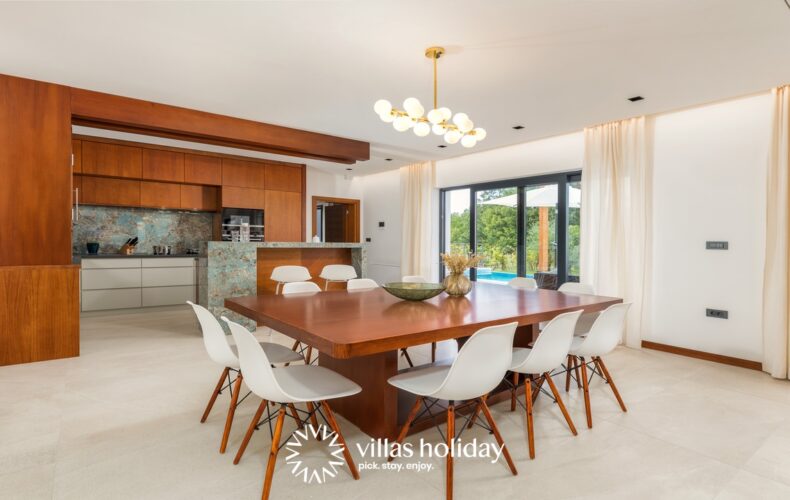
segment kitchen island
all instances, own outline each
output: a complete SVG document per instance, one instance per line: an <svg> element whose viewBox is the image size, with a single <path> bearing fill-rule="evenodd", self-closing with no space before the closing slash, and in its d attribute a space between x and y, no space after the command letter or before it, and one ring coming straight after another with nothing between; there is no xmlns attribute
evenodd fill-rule
<svg viewBox="0 0 790 500"><path fill-rule="evenodd" d="M224 308L224 299L232 297L274 293L274 283L269 278L272 268L281 265L302 265L309 269L314 281L323 288L324 282L317 277L325 264L348 264L354 266L359 277L365 277L367 272L366 244L359 243L248 242L249 243L211 241L201 243L198 273L198 302L217 316L225 315L252 329L256 326L252 320Z"/></svg>

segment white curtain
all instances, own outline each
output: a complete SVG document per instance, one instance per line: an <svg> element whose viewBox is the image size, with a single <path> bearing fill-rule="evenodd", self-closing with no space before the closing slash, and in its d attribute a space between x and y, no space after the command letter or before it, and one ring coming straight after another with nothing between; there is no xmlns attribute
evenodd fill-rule
<svg viewBox="0 0 790 500"><path fill-rule="evenodd" d="M433 192L435 188L435 161L430 161L408 165L400 169L401 185L402 240L401 257L401 274L406 275L419 275L431 280L432 260L439 258L432 254L433 245L432 238L432 208Z"/></svg>
<svg viewBox="0 0 790 500"><path fill-rule="evenodd" d="M790 86L784 86L773 90L774 101L772 135L769 153L767 183L766 244L763 301L763 370L777 378L788 379L788 360L790 356L790 333L788 319L790 266L788 262L790 251L788 228L790 221L790 194L787 189L790 178Z"/></svg>
<svg viewBox="0 0 790 500"><path fill-rule="evenodd" d="M580 281L594 285L597 294L622 298L631 303L624 340L629 347L640 348L643 329L648 326L651 277L652 171L652 122L643 116L584 129L585 148L582 178Z"/></svg>

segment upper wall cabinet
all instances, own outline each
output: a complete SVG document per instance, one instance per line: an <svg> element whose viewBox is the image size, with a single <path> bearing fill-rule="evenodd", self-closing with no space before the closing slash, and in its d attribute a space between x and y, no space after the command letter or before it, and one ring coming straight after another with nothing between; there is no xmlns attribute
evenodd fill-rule
<svg viewBox="0 0 790 500"><path fill-rule="evenodd" d="M86 174L115 177L142 178L142 148L107 143L82 141L82 172Z"/></svg>
<svg viewBox="0 0 790 500"><path fill-rule="evenodd" d="M141 207L141 181L124 179L115 179L98 177L84 176L82 179L82 196L81 203L88 205L124 206Z"/></svg>
<svg viewBox="0 0 790 500"><path fill-rule="evenodd" d="M153 182L142 181L140 184L140 205L144 207L148 207L165 209L168 208L181 208L181 186L175 183Z"/></svg>
<svg viewBox="0 0 790 500"><path fill-rule="evenodd" d="M142 178L148 180L152 180L176 182L184 182L184 154L179 152L151 149L143 149L143 163Z"/></svg>
<svg viewBox="0 0 790 500"><path fill-rule="evenodd" d="M301 166L293 166L274 164L265 164L265 186L267 190L271 190L295 192L301 192L303 188L302 185L302 175L304 168Z"/></svg>
<svg viewBox="0 0 790 500"><path fill-rule="evenodd" d="M72 169L73 173L82 173L82 141L78 140L72 140L72 150L73 160Z"/></svg>
<svg viewBox="0 0 790 500"><path fill-rule="evenodd" d="M261 162L228 159L222 158L222 185L248 188L263 189L265 185L265 165Z"/></svg>
<svg viewBox="0 0 790 500"><path fill-rule="evenodd" d="M222 162L221 158L210 156L185 153L184 158L184 182L190 184L213 185L222 185Z"/></svg>

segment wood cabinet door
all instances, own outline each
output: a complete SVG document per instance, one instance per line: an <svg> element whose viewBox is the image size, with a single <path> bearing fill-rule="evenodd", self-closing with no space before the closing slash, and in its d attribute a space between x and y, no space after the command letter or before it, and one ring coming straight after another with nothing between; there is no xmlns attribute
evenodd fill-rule
<svg viewBox="0 0 790 500"><path fill-rule="evenodd" d="M82 172L86 174L115 177L126 177L139 179L142 175L142 149L138 147L125 146L114 144L86 141L82 140Z"/></svg>
<svg viewBox="0 0 790 500"><path fill-rule="evenodd" d="M180 192L181 196L180 203L180 208L189 210L204 211L216 211L218 208L218 188L210 186L187 185L185 184L180 186Z"/></svg>
<svg viewBox="0 0 790 500"><path fill-rule="evenodd" d="M184 182L193 184L210 185L222 185L222 158L209 156L192 154L184 154Z"/></svg>
<svg viewBox="0 0 790 500"><path fill-rule="evenodd" d="M143 149L142 162L142 179L177 182L184 182L184 153L171 151L151 149Z"/></svg>
<svg viewBox="0 0 790 500"><path fill-rule="evenodd" d="M141 181L136 180L118 179L87 176L82 176L82 181L81 204L92 205L121 206L140 206L141 196Z"/></svg>
<svg viewBox="0 0 790 500"><path fill-rule="evenodd" d="M246 188L231 186L223 186L221 196L222 208L265 209L265 191L261 189Z"/></svg>
<svg viewBox="0 0 790 500"><path fill-rule="evenodd" d="M302 192L302 184L303 166L293 166L274 164L266 164L265 169L265 186L267 190L298 192Z"/></svg>
<svg viewBox="0 0 790 500"><path fill-rule="evenodd" d="M140 205L144 207L161 208L180 208L181 204L181 195L180 184L143 181L140 184Z"/></svg>
<svg viewBox="0 0 790 500"><path fill-rule="evenodd" d="M265 188L265 164L261 162L247 161L232 159L222 159L222 186L231 186L261 189Z"/></svg>
<svg viewBox="0 0 790 500"><path fill-rule="evenodd" d="M82 173L82 141L78 140L72 140L72 150L73 160L72 173Z"/></svg>
<svg viewBox="0 0 790 500"><path fill-rule="evenodd" d="M302 193L266 190L264 214L264 242L297 242L302 241Z"/></svg>

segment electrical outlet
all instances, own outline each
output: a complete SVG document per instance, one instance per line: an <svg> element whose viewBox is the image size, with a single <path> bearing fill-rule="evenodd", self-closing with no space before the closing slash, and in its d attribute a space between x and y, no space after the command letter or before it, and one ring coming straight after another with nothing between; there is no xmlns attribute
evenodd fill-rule
<svg viewBox="0 0 790 500"><path fill-rule="evenodd" d="M728 250L728 242L726 241L706 241L706 249L715 250Z"/></svg>
<svg viewBox="0 0 790 500"><path fill-rule="evenodd" d="M366 237L365 241L367 242L371 242L373 240L369 237Z"/></svg>
<svg viewBox="0 0 790 500"><path fill-rule="evenodd" d="M385 226L385 222L383 221L379 221L378 223L378 227L380 228L384 228Z"/></svg>
<svg viewBox="0 0 790 500"><path fill-rule="evenodd" d="M728 319L728 311L724 310L720 310L707 308L706 311L706 316L708 317L720 319Z"/></svg>

